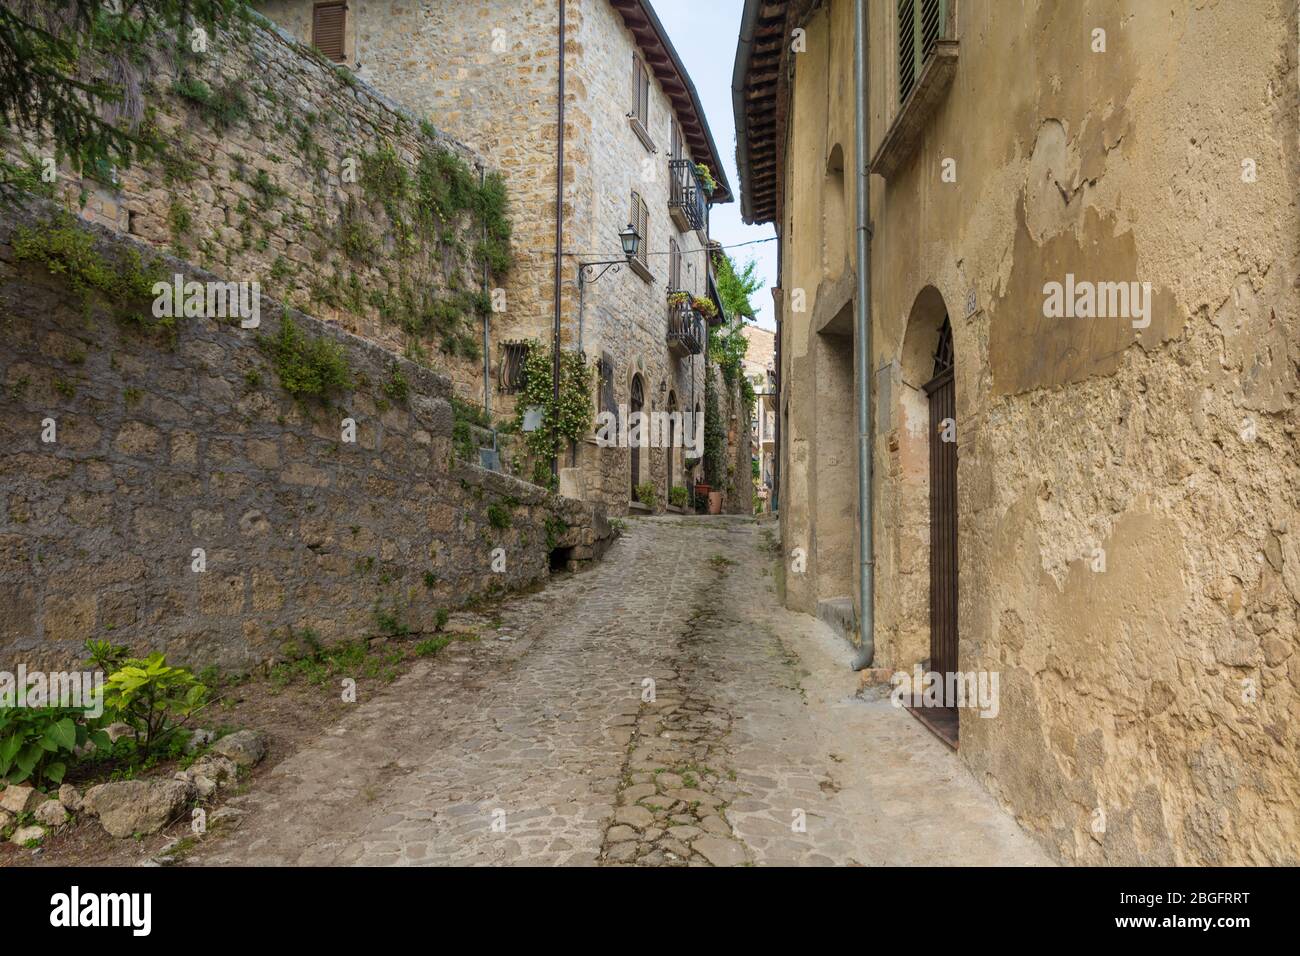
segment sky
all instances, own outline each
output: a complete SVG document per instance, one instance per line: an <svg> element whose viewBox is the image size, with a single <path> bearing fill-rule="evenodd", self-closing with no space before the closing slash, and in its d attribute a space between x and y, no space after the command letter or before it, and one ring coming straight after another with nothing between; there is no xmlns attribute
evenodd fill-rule
<svg viewBox="0 0 1300 956"><path fill-rule="evenodd" d="M694 83L736 200L731 203L713 206L710 215L710 236L725 246L774 237L772 225L748 226L742 221L740 200L741 182L736 169L735 132L731 100L731 80L744 0L652 0L653 6ZM761 328L775 330L770 287L777 283L777 243L769 242L727 250L741 269L750 257L758 263L758 274L764 279L764 288L751 296Z"/></svg>

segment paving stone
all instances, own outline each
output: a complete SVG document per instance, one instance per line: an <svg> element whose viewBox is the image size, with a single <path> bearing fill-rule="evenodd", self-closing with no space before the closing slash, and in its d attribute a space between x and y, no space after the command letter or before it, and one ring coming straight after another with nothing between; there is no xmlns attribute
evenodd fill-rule
<svg viewBox="0 0 1300 956"><path fill-rule="evenodd" d="M617 810L614 818L617 823L624 824L640 829L645 829L654 823L654 816L649 810L639 806L624 806Z"/></svg>
<svg viewBox="0 0 1300 956"><path fill-rule="evenodd" d="M185 862L274 865L718 865L829 862L839 865L1042 864L1047 858L924 727L886 701L862 701L842 643L817 619L782 609L769 587L771 555L751 520L673 516L637 519L604 559L586 572L555 580L540 592L510 598L491 611L517 641L458 644L457 653L419 662L408 674L346 710L338 724L264 773L240 803L242 823L202 841ZM634 760L613 735L643 726L670 735L634 738ZM656 702L641 701L641 681L651 675L658 681ZM708 562L720 552L737 562L720 575ZM791 810L805 812L807 833L791 832Z"/></svg>
<svg viewBox="0 0 1300 956"><path fill-rule="evenodd" d="M715 866L733 866L740 865L746 862L744 850L740 843L710 834L699 838L691 846Z"/></svg>

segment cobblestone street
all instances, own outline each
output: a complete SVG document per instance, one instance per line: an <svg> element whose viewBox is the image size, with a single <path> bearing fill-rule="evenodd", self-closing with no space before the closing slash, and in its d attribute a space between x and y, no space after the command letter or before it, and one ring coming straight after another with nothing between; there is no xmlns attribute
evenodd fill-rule
<svg viewBox="0 0 1300 956"><path fill-rule="evenodd" d="M594 569L507 603L479 642L455 644L357 707L343 723L280 764L238 803L246 813L244 825L193 853L192 863L311 864L528 864L539 865L1024 864L1047 863L1046 856L968 775L957 758L909 716L883 700L856 699L849 649L818 621L780 609L775 596L775 557L762 526L740 518L665 517L630 521L627 534Z"/></svg>

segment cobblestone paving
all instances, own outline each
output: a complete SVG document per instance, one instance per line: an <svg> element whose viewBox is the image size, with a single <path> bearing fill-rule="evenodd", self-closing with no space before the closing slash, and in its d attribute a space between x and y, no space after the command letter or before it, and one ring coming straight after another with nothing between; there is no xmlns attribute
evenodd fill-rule
<svg viewBox="0 0 1300 956"><path fill-rule="evenodd" d="M245 825L197 850L190 862L272 864L777 865L781 864L1046 863L1044 855L970 778L956 758L909 716L883 702L858 700L847 647L813 619L784 611L775 600L773 560L758 526L745 518L639 518L598 567L508 603L480 642L452 644L436 661L422 663L317 741L280 764L239 804L247 813Z"/></svg>

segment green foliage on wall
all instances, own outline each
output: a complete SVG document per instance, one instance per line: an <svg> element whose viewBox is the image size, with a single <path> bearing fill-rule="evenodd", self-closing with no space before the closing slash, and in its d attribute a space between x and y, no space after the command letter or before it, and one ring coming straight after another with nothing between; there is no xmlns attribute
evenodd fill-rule
<svg viewBox="0 0 1300 956"><path fill-rule="evenodd" d="M713 375L707 375L705 381L705 418L703 463L706 483L715 489L721 490L726 482L725 456L726 430L723 424L719 408L717 391Z"/></svg>
<svg viewBox="0 0 1300 956"><path fill-rule="evenodd" d="M585 364L581 353L561 349L559 402L555 401L553 385L553 350L535 341L529 343L522 369L522 382L516 408L515 426L524 437L526 448L534 460L533 482L554 489L554 483L549 468L550 459L559 455L565 441L579 441L591 430L593 422L592 396L596 371ZM534 432L522 431L526 409L537 406L543 410L541 425Z"/></svg>
<svg viewBox="0 0 1300 956"><path fill-rule="evenodd" d="M306 334L286 315L282 320L279 332L274 338L261 337L258 342L273 360L283 388L296 397L308 397L325 400L335 393L350 390L353 386L351 374L342 346L323 337L313 338Z"/></svg>

